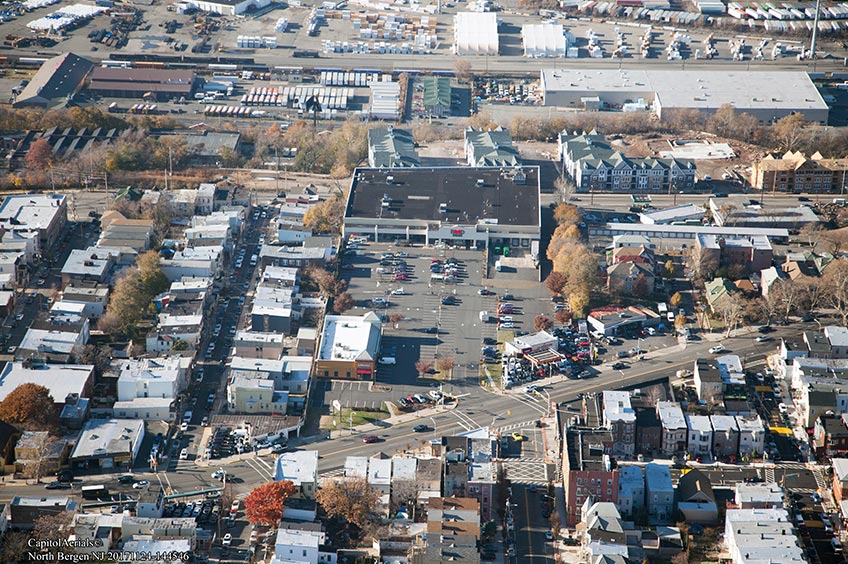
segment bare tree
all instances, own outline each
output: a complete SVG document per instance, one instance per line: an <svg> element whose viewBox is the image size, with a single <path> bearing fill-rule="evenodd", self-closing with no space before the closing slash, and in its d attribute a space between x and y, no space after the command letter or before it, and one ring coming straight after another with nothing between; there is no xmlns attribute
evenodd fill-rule
<svg viewBox="0 0 848 564"><path fill-rule="evenodd" d="M419 374L423 376L423 375L428 374L433 370L435 364L433 360L428 360L420 359L415 363L415 367Z"/></svg>
<svg viewBox="0 0 848 564"><path fill-rule="evenodd" d="M459 82L468 82L471 77L472 68L470 63L464 59L458 59L454 64L454 72L456 77Z"/></svg>
<svg viewBox="0 0 848 564"><path fill-rule="evenodd" d="M413 520L414 519L417 500L419 490L418 483L412 480L401 480L392 483L391 490L391 510L392 514L396 513L402 506L407 506L407 510Z"/></svg>
<svg viewBox="0 0 848 564"><path fill-rule="evenodd" d="M456 365L456 358L453 356L443 356L445 357L440 357L435 361L435 365L436 369L443 373L447 373L451 372Z"/></svg>
<svg viewBox="0 0 848 564"><path fill-rule="evenodd" d="M843 326L848 324L848 260L844 259L834 259L825 270L822 282L825 286L825 302L831 307L836 310L841 317Z"/></svg>
<svg viewBox="0 0 848 564"><path fill-rule="evenodd" d="M745 310L745 305L743 300L738 296L733 294L729 294L722 300L716 308L716 313L720 315L725 326L725 337L729 337L733 330L737 328L742 319L742 315Z"/></svg>
<svg viewBox="0 0 848 564"><path fill-rule="evenodd" d="M708 280L712 278L719 265L716 256L707 249L696 245L691 247L689 251L688 262L689 267L695 279L704 280Z"/></svg>
<svg viewBox="0 0 848 564"><path fill-rule="evenodd" d="M765 301L769 303L774 312L781 320L784 324L788 323L790 316L797 312L803 298L803 290L800 285L790 280L776 280L771 285Z"/></svg>

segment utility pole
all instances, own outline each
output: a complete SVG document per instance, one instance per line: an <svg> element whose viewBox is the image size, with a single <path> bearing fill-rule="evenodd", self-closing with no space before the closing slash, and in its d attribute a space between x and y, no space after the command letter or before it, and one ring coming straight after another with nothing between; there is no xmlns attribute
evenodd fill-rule
<svg viewBox="0 0 848 564"><path fill-rule="evenodd" d="M816 0L815 15L814 22L814 26L812 31L810 51L810 57L815 60L816 57L816 51L817 33L819 21L820 13L820 4L821 0Z"/></svg>

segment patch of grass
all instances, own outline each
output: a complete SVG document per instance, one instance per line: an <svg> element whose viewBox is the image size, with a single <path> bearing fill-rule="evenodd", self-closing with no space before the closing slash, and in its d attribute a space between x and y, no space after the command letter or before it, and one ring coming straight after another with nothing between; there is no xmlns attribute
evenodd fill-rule
<svg viewBox="0 0 848 564"><path fill-rule="evenodd" d="M499 342L498 346L502 349L504 343L512 341L515 337L515 331L508 329L499 329L498 332L497 338Z"/></svg>
<svg viewBox="0 0 848 564"><path fill-rule="evenodd" d="M321 428L333 428L332 422L336 421L336 428L341 427L357 426L387 419L391 414L387 411L368 411L356 409L343 408L340 416L337 414L322 417ZM352 418L351 424L351 413L353 413Z"/></svg>

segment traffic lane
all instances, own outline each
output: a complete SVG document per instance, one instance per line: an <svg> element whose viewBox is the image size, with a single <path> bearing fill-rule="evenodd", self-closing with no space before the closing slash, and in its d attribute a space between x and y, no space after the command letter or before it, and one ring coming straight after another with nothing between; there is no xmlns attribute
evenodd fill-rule
<svg viewBox="0 0 848 564"><path fill-rule="evenodd" d="M547 511L546 505L540 501L541 489L535 492L531 491L531 487L518 483L512 483L513 494L511 499L513 504L512 511L514 522L514 533L516 558L518 562L530 562L543 563L549 560L553 563L553 556L545 537L545 532L549 530L549 524L545 515Z"/></svg>

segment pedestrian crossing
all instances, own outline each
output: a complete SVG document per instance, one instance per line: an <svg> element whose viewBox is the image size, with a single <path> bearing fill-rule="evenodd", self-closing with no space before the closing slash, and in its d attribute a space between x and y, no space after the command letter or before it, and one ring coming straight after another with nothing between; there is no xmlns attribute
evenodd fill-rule
<svg viewBox="0 0 848 564"><path fill-rule="evenodd" d="M246 464L252 468L264 479L274 480L274 467L267 461L259 457L243 458Z"/></svg>
<svg viewBox="0 0 848 564"><path fill-rule="evenodd" d="M817 483L818 490L822 491L828 489L828 485L826 480L821 470L816 468L811 471Z"/></svg>
<svg viewBox="0 0 848 564"><path fill-rule="evenodd" d="M764 471L765 476L764 477L766 482L771 483L772 483L776 482L774 468L773 468L768 467L764 469Z"/></svg>
<svg viewBox="0 0 848 564"><path fill-rule="evenodd" d="M531 427L535 427L536 419L512 424L511 424L495 428L492 431L502 433L519 429Z"/></svg>

